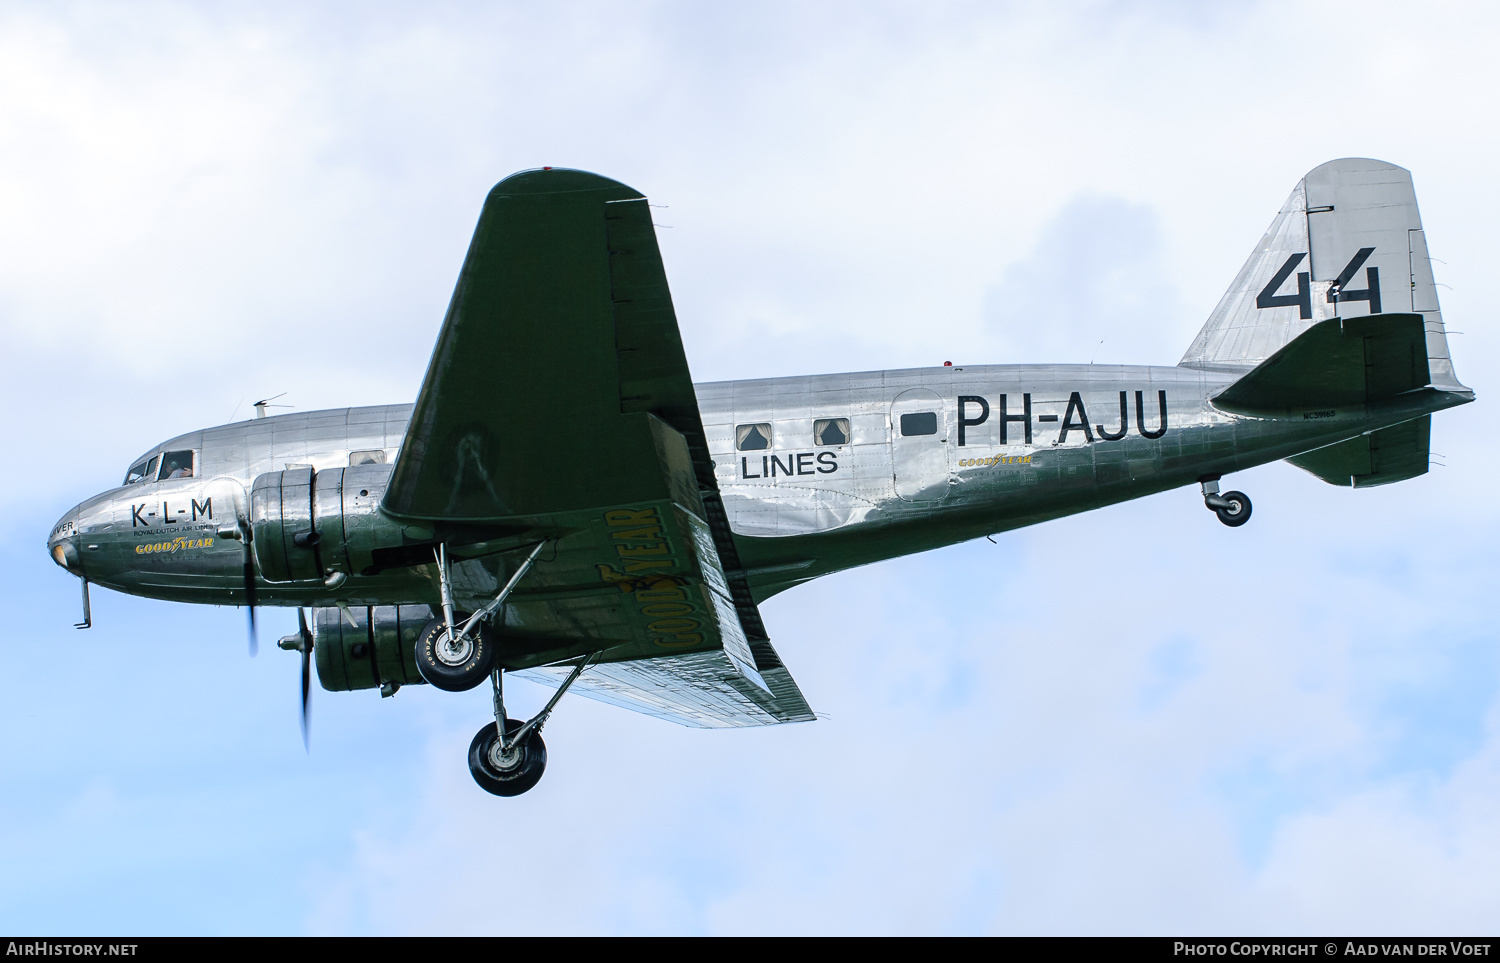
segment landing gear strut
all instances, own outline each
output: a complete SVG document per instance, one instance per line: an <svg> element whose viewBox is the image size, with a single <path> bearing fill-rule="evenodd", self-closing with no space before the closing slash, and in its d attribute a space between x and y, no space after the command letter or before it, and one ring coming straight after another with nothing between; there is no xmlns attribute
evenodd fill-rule
<svg viewBox="0 0 1500 963"><path fill-rule="evenodd" d="M495 722L485 724L471 742L468 757L471 773L477 784L487 792L500 796L514 796L522 794L537 784L545 770L547 754L540 732L558 701L596 656L582 658L541 711L525 724L507 717L503 699L503 669L498 667L491 673L494 695ZM499 735L503 723L505 736Z"/></svg>
<svg viewBox="0 0 1500 963"><path fill-rule="evenodd" d="M1205 506L1214 512L1225 526L1236 527L1243 525L1250 519L1252 511L1251 501L1243 492L1231 491L1219 494L1219 475L1200 480Z"/></svg>
<svg viewBox="0 0 1500 963"><path fill-rule="evenodd" d="M527 572L546 543L540 542L495 598L474 614L460 617L455 613L450 571L445 544L439 544L434 556L439 568L442 615L429 620L415 643L417 667L423 678L437 688L449 691L466 691L480 685L491 672L498 646L487 620L504 602L514 587Z"/></svg>
<svg viewBox="0 0 1500 963"><path fill-rule="evenodd" d="M494 721L484 726L472 740L467 757L471 773L479 787L497 796L518 796L536 785L545 770L547 755L540 731L559 700L600 652L582 657L538 715L524 723L507 717L503 697L503 667L497 663L498 642L486 621L498 611L545 547L546 541L538 543L497 595L472 615L459 617L455 612L451 576L445 542L438 544L435 553L440 583L442 615L429 621L416 641L417 665L424 679L436 687L450 691L464 691L479 685L488 674L493 686Z"/></svg>

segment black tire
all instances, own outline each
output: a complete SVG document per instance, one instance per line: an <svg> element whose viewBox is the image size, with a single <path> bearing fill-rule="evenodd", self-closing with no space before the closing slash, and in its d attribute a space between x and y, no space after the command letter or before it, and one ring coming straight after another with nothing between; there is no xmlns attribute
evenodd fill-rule
<svg viewBox="0 0 1500 963"><path fill-rule="evenodd" d="M481 729L471 742L468 755L469 767L476 783L484 790L494 795L507 797L520 795L534 787L543 775L547 758L545 745L539 732L533 731L519 748L515 762L509 765L501 765L492 757L491 752L497 741L497 726L492 722ZM522 727L523 723L507 718L507 732L513 732Z"/></svg>
<svg viewBox="0 0 1500 963"><path fill-rule="evenodd" d="M1249 498L1243 493L1236 491L1225 492L1221 497L1232 504L1228 507L1216 508L1215 512L1221 522L1227 526L1238 527L1248 522L1252 513L1252 506Z"/></svg>
<svg viewBox="0 0 1500 963"><path fill-rule="evenodd" d="M441 618L433 618L424 626L415 643L415 656L418 669L423 679L439 689L456 692L472 689L487 680L494 662L497 648L493 634L484 623L472 629L457 652L439 653L440 640L444 637L444 624ZM455 619L461 626L467 617L455 613Z"/></svg>

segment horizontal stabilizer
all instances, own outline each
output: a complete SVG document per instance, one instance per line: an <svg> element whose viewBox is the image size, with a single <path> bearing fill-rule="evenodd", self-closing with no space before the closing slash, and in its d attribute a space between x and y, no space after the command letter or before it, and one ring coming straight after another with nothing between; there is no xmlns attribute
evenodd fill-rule
<svg viewBox="0 0 1500 963"><path fill-rule="evenodd" d="M1335 318L1316 323L1212 399L1215 407L1235 413L1273 417L1319 409L1335 409L1382 401L1428 385L1430 376L1423 317L1418 314L1384 314L1350 318Z"/></svg>
<svg viewBox="0 0 1500 963"><path fill-rule="evenodd" d="M1287 459L1292 464L1336 486L1360 488L1388 484L1424 474L1428 471L1431 415L1420 418Z"/></svg>

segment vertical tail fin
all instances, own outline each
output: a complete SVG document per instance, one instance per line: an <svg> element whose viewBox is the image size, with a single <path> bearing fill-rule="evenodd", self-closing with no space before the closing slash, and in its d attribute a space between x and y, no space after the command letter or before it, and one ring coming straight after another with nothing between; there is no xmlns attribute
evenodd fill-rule
<svg viewBox="0 0 1500 963"><path fill-rule="evenodd" d="M1370 159L1346 158L1322 164L1300 181L1179 364L1241 371L1257 365L1318 321L1385 313L1416 313L1422 315L1432 384L1441 387L1462 388L1454 373L1410 173L1394 165Z"/></svg>

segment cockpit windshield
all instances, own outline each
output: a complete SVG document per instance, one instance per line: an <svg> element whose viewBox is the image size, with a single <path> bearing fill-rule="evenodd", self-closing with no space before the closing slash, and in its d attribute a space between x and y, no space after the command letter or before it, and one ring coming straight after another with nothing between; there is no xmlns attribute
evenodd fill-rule
<svg viewBox="0 0 1500 963"><path fill-rule="evenodd" d="M153 456L134 465L129 469L123 484L129 485L148 480L152 480L156 477L159 456Z"/></svg>

